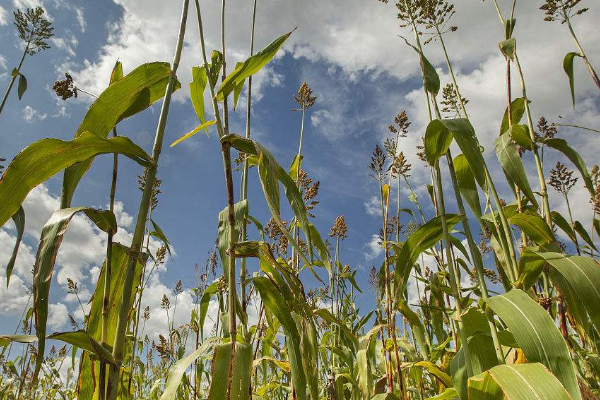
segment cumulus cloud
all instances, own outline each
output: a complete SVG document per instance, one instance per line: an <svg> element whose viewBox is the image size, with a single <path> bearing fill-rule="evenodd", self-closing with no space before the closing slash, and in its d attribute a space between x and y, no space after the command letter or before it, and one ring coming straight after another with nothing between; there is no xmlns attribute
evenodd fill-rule
<svg viewBox="0 0 600 400"><path fill-rule="evenodd" d="M378 234L373 234L370 241L364 245L366 250L363 254L367 263L375 259L382 254L383 250L379 236Z"/></svg>
<svg viewBox="0 0 600 400"><path fill-rule="evenodd" d="M23 109L23 118L26 122L31 123L35 121L42 121L46 119L47 115L47 114L39 111L28 105Z"/></svg>

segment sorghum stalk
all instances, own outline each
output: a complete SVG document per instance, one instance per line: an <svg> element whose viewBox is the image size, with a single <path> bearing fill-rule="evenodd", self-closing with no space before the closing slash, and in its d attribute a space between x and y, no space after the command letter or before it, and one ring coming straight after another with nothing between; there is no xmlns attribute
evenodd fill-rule
<svg viewBox="0 0 600 400"><path fill-rule="evenodd" d="M112 231L108 233L106 255L106 261L104 275L104 284L102 312L101 339L101 344L108 344L108 321L110 310L110 294L111 284L110 280L112 267L112 251L113 237L114 233ZM109 199L109 210L114 213L114 205L116 190L116 186L118 174L118 155L116 152L113 157L113 165L111 185ZM100 364L99 379L99 390L98 394L99 400L104 400L106 392L106 363L102 361ZM113 128L113 137L117 136L116 128Z"/></svg>
<svg viewBox="0 0 600 400"><path fill-rule="evenodd" d="M150 202L162 146L172 93L176 82L176 74L181 56L183 46L188 10L189 0L183 0L182 13L176 48L171 72L165 94L158 122L152 154L153 163L148 168L146 176L144 190L140 203L135 230L132 240L124 285L123 297L121 303L112 354L116 363L110 368L107 391L107 400L117 400L120 377L120 370L123 360L126 339L125 337L130 303L134 287L133 282L137 262L140 255L145 232L145 226L150 206Z"/></svg>
<svg viewBox="0 0 600 400"><path fill-rule="evenodd" d="M235 351L237 331L236 320L236 281L235 270L236 258L231 254L229 258L228 273L228 309L229 327L232 350L228 376L227 397L229 399L231 395L231 387L235 357ZM235 215L233 189L233 183L231 161L231 145L226 142L221 142L221 149L225 178L228 206L228 221L229 229L228 238L230 249L234 246L238 238L235 237ZM206 71L207 71L208 83L213 105L213 111L215 116L219 137L223 138L228 132L227 95L224 99L223 118L224 126L219 118L219 108L214 93L214 86L209 71L203 32L203 28L199 1L195 0L197 14L197 18L201 44L201 50ZM224 13L225 7L225 0L222 0L222 7L221 24L222 22L221 39L223 58L223 74L222 79L225 80L225 26L224 28L225 17Z"/></svg>
<svg viewBox="0 0 600 400"><path fill-rule="evenodd" d="M580 54L583 59L594 82L600 90L600 80L597 74L582 47L575 33L569 18L565 11L565 19L569 30L572 36Z"/></svg>
<svg viewBox="0 0 600 400"><path fill-rule="evenodd" d="M462 310L460 289L458 285L459 283L452 258L450 246L451 246L450 235L447 224L445 207L444 203L441 177L441 173L438 160L435 164L434 168L435 174L435 191L443 233L445 240L445 249L448 268L450 285L452 290L456 309L458 315L462 316ZM470 358L470 352L468 349L468 338L465 330L462 324L462 319L460 316L457 320L457 328L464 351L465 363L467 370L468 376L473 376L473 370Z"/></svg>
<svg viewBox="0 0 600 400"><path fill-rule="evenodd" d="M250 140L251 130L251 114L252 76L248 77L247 100L246 121L245 138ZM246 285L245 281L246 269L246 258L241 258L241 271L240 269L241 282L242 311L245 313L247 308L247 304L245 291ZM249 167L247 157L244 157L242 177L242 181L241 200L247 200L248 182L248 173ZM256 18L257 0L254 0L252 19L250 46L250 56L254 55L254 48L255 26ZM247 225L245 221L247 220L248 208L246 208L246 215L244 215L244 222L242 225L241 236L241 240L245 241L247 237Z"/></svg>

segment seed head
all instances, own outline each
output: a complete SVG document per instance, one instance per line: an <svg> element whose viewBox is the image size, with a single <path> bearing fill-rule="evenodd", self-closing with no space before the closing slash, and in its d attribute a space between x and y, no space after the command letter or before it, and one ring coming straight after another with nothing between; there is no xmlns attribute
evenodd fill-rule
<svg viewBox="0 0 600 400"><path fill-rule="evenodd" d="M539 8L544 11L546 16L543 20L550 22L555 21L559 21L563 24L567 22L571 18L575 16L580 15L588 11L588 8L582 8L576 9L581 0L545 0L545 4Z"/></svg>
<svg viewBox="0 0 600 400"><path fill-rule="evenodd" d="M315 96L311 96L313 92L308 85L307 82L303 82L298 90L297 94L293 96L295 100L301 108L293 110L300 110L304 111L314 105L316 98Z"/></svg>
<svg viewBox="0 0 600 400"><path fill-rule="evenodd" d="M442 96L443 94L443 99L441 102L442 106L443 106L441 111L447 114L452 118L458 118L462 116L461 110L461 106L456 93L456 89L453 83L448 83L443 89ZM462 98L462 103L466 105L469 101L465 98Z"/></svg>
<svg viewBox="0 0 600 400"><path fill-rule="evenodd" d="M371 162L369 168L372 172L375 179L381 180L383 177L383 173L386 157L385 153L382 150L377 144L371 158Z"/></svg>
<svg viewBox="0 0 600 400"><path fill-rule="evenodd" d="M394 159L391 167L391 171L394 177L399 177L397 176L410 177L409 173L412 167L406 158L403 152L400 152Z"/></svg>
<svg viewBox="0 0 600 400"><path fill-rule="evenodd" d="M165 310L169 310L171 307L170 300L164 293L161 302L161 309Z"/></svg>
<svg viewBox="0 0 600 400"><path fill-rule="evenodd" d="M396 115L394 119L394 124L389 124L388 128L391 133L399 136L400 137L406 137L411 123L408 119L405 111L402 111Z"/></svg>
<svg viewBox="0 0 600 400"><path fill-rule="evenodd" d="M73 97L78 98L78 93L77 89L74 85L72 75L65 73L66 80L58 80L53 84L53 89L57 96L61 97L63 101Z"/></svg>
<svg viewBox="0 0 600 400"><path fill-rule="evenodd" d="M557 163L555 168L550 171L550 177L548 181L548 185L549 185L564 196L567 196L569 192L574 186L578 180L578 177L573 177L574 171L569 171L566 166L559 161Z"/></svg>
<svg viewBox="0 0 600 400"><path fill-rule="evenodd" d="M537 127L538 131L538 135L545 139L553 139L557 133L557 128L555 123L551 123L549 124L545 117L541 117L538 122Z"/></svg>
<svg viewBox="0 0 600 400"><path fill-rule="evenodd" d="M343 215L339 215L341 216L336 217L335 221L329 233L329 236L332 237L339 238L337 239L343 240L347 238L347 226L345 222L345 219Z"/></svg>
<svg viewBox="0 0 600 400"><path fill-rule="evenodd" d="M53 28L50 22L44 16L44 9L38 6L34 9L28 7L25 12L17 9L14 13L14 24L18 31L19 37L24 43L26 47L26 53L31 56L39 52L50 48L47 42L53 35Z"/></svg>

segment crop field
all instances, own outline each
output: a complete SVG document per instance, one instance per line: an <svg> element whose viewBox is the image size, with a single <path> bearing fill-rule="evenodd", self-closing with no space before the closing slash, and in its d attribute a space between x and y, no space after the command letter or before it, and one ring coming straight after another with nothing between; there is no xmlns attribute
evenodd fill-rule
<svg viewBox="0 0 600 400"><path fill-rule="evenodd" d="M323 19L346 21L345 1L325 0L299 5L262 0L179 0L111 25L76 4L16 1L0 5L0 66L6 91L0 106L0 285L0 399L161 400L426 400L592 400L600 397L600 170L596 162L600 148L600 82L590 55L600 54L597 27L600 5L591 0L469 0L375 0L347 1L365 19L388 15L395 31L386 41L368 40L377 34L355 26L357 38L342 25L318 26L316 13L331 12ZM493 37L493 50L471 55L474 38L462 32L469 20L485 28L480 41ZM264 33L313 6L315 25L292 25L269 38ZM65 18L76 14L85 43L108 40L97 54L80 46ZM152 32L153 46L136 39L146 25L163 19L171 21L169 34L160 23ZM112 9L110 13L132 13L134 1L127 0ZM402 53L376 57L389 40ZM129 66L127 48L149 61ZM385 112L368 115L374 97ZM535 34L540 24L560 40ZM572 49L557 58L554 44ZM57 111L32 108L35 100ZM329 135L327 144L315 135L320 130ZM247 46L242 52L237 46L240 34ZM348 211L353 201L366 209ZM46 55L73 53L62 60ZM266 126L282 131L277 139ZM108 39L95 32L109 30ZM164 48L172 59L161 59Z"/></svg>

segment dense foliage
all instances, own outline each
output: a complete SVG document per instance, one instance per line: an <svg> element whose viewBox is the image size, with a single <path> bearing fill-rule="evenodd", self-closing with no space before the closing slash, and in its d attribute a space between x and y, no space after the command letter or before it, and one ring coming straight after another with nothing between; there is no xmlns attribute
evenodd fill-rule
<svg viewBox="0 0 600 400"><path fill-rule="evenodd" d="M44 139L29 145L8 164L0 181L0 226L12 220L19 236L5 274L10 279L27 217L21 205L31 190L59 172L63 175L61 205L43 227L33 272L33 305L24 310L19 324L22 335L0 335L1 357L0 398L13 399L346 399L594 399L600 388L600 268L594 235L600 235L600 173L596 165L590 171L575 149L557 135L557 127L542 118L534 125L513 31L516 23L514 2L507 18L495 0L491 0L506 34L498 46L506 61L507 102L494 149L514 198L500 199L467 110L468 101L461 93L443 37L458 30L449 23L456 10L447 0L399 0L391 11L397 12L401 27L412 32L412 39L404 38L419 60L429 120L418 155L431 170L430 197L419 199L413 190L403 137L414 134L408 114L400 111L389 126L389 138L376 147L368 167L378 189L382 221L378 239L384 255L382 264L370 272L368 287L358 287L355 269L342 260L342 248L348 232L344 217L339 215L326 238L313 224L319 186L303 168L304 119L318 98L305 82L294 96L302 122L297 153L287 169L251 135L252 79L275 55L294 31L282 35L254 54L255 1L249 58L227 71L225 42L210 54L205 46L200 1L184 0L179 35L172 64L157 62L140 65L124 76L122 64L116 62L108 88L93 101L72 140ZM186 325L175 325L176 306L165 295L161 304L170 331L152 342L144 328L150 312L141 305L150 275L165 262L172 245L151 214L158 205L161 181L157 178L171 96L181 85L176 76L183 48L187 17L195 11L202 59L193 69L190 96L199 126L170 145L174 146L202 131L219 137L228 203L216 217L218 242L194 284L195 306ZM105 260L83 324L69 332L47 333L48 308L54 265L67 225L76 214L86 215L108 237ZM112 241L117 229L114 202L120 156L139 163L141 198L131 244ZM113 155L112 182L107 182L108 210L71 206L74 192L97 155ZM596 84L600 83L573 30L572 19L586 11L576 0L548 0L542 8L547 20L565 23L579 50L567 54L563 62L575 108L573 62L581 57ZM40 9L15 12L15 23L26 48L0 108L0 113L9 93L26 56L46 49L53 30ZM118 123L163 100L151 154L117 132ZM256 171L264 197L273 218L260 222L249 213L248 176ZM576 221L572 217L568 194L578 182L589 190L591 221ZM230 133L228 107L238 105L243 87L247 87L247 120L245 136ZM443 52L452 82L444 86L425 53L425 43ZM53 88L64 101L83 92L68 73ZM356 293L373 293L377 307L370 311L356 309ZM550 195L563 196L569 211L566 217L549 207ZM204 331L210 301L219 304L213 331ZM564 161L545 169L543 151L562 153ZM532 185L523 159L532 159L538 184ZM412 279L419 293L418 304L409 303L408 286ZM306 290L301 274L313 274L318 284ZM68 293L79 296L78 284L69 280ZM74 360L65 378L60 369L67 359ZM157 251L150 251L150 236L163 244ZM448 214L445 204L453 202L459 212ZM520 84L520 93L512 93L511 78ZM234 187L236 170L241 174L239 193ZM257 318L249 318L249 306L259 310ZM215 120L206 120L205 107L210 107ZM557 241L559 229L571 243ZM184 291L180 280L173 294ZM424 257L434 261L435 269L424 262ZM249 275L250 264L259 272Z"/></svg>

